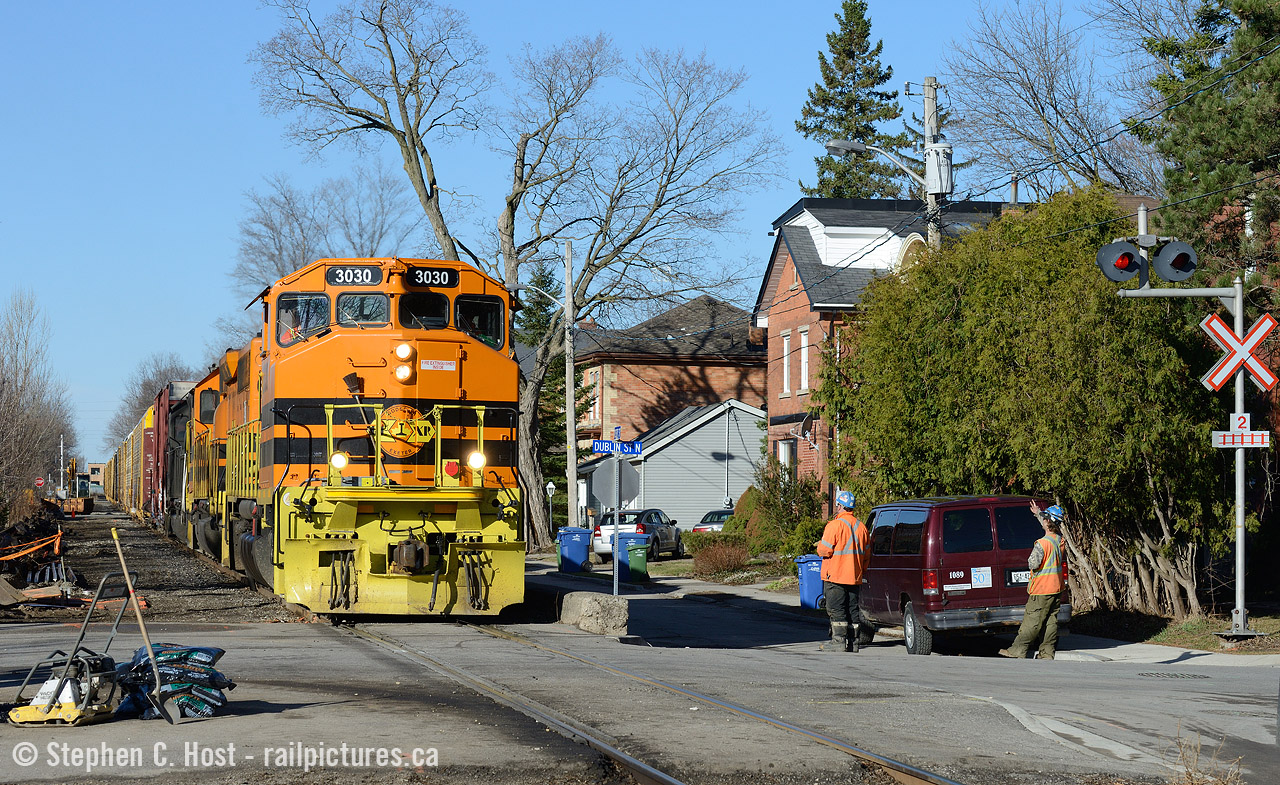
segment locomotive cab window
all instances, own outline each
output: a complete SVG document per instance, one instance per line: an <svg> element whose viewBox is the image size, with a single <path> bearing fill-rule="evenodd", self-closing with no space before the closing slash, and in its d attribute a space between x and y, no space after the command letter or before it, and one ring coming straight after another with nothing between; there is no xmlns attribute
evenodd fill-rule
<svg viewBox="0 0 1280 785"><path fill-rule="evenodd" d="M379 293L339 294L336 301L336 313L339 326L373 326L390 325L390 309L388 295Z"/></svg>
<svg viewBox="0 0 1280 785"><path fill-rule="evenodd" d="M402 295L399 299L398 313L401 326L410 329L442 329L447 326L449 317L449 300L446 295L430 292L412 292Z"/></svg>
<svg viewBox="0 0 1280 785"><path fill-rule="evenodd" d="M496 297L477 295L464 295L456 298L455 303L456 326L461 330L493 348L500 348L504 341L504 310L502 300Z"/></svg>
<svg viewBox="0 0 1280 785"><path fill-rule="evenodd" d="M283 347L291 345L319 332L329 325L329 297L323 294L282 294L277 301L277 323L276 332L278 344Z"/></svg>

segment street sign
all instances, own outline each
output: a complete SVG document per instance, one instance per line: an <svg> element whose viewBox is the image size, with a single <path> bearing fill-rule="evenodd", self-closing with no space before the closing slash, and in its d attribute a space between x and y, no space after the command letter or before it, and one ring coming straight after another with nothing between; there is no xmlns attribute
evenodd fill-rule
<svg viewBox="0 0 1280 785"><path fill-rule="evenodd" d="M1238 412L1231 415L1229 431L1212 431L1213 446L1217 448L1244 448L1263 447L1270 448L1270 431L1250 431L1251 419L1251 414Z"/></svg>
<svg viewBox="0 0 1280 785"><path fill-rule="evenodd" d="M621 426L615 426L614 431L614 441L621 441Z"/></svg>
<svg viewBox="0 0 1280 785"><path fill-rule="evenodd" d="M1264 313L1254 324L1242 340L1237 337L1232 328L1216 314L1211 314L1201 322L1201 326L1227 354L1200 380L1209 390L1218 391L1233 377L1242 364L1247 367L1255 384L1266 392L1276 386L1278 380L1275 374L1254 355L1253 351L1277 325L1277 321L1269 314Z"/></svg>
<svg viewBox="0 0 1280 785"><path fill-rule="evenodd" d="M602 507L618 507L631 501L639 494L639 473L628 462L615 456L602 462L592 473L592 493Z"/></svg>
<svg viewBox="0 0 1280 785"><path fill-rule="evenodd" d="M592 451L598 453L632 455L642 455L642 442L638 441L628 442L620 442L605 440L593 440L592 445Z"/></svg>
<svg viewBox="0 0 1280 785"><path fill-rule="evenodd" d="M35 480L35 488L42 488L45 483L44 478L38 476Z"/></svg>

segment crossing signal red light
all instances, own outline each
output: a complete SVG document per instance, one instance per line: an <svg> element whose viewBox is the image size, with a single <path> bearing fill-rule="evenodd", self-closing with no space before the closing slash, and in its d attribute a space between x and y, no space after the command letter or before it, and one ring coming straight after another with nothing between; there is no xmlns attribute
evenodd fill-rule
<svg viewBox="0 0 1280 785"><path fill-rule="evenodd" d="M1197 256L1194 250L1186 242L1174 241L1165 245L1155 256L1153 260L1153 266L1157 274L1162 278L1171 282L1176 282L1185 280L1193 274L1197 265Z"/></svg>
<svg viewBox="0 0 1280 785"><path fill-rule="evenodd" d="M1100 249L1097 255L1097 264L1107 278L1115 282L1123 282L1130 279L1139 272L1145 263L1136 246L1127 242L1113 242Z"/></svg>

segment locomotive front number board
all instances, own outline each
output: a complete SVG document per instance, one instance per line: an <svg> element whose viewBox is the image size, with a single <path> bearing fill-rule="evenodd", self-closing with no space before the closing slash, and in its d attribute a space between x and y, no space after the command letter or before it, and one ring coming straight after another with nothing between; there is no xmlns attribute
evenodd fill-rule
<svg viewBox="0 0 1280 785"><path fill-rule="evenodd" d="M440 287L453 288L459 286L459 275L457 270L448 268L409 267L405 279L407 285L417 287Z"/></svg>
<svg viewBox="0 0 1280 785"><path fill-rule="evenodd" d="M359 265L361 266L331 266L326 269L325 277L327 285L336 286L372 286L381 284L383 279L382 270L379 266Z"/></svg>

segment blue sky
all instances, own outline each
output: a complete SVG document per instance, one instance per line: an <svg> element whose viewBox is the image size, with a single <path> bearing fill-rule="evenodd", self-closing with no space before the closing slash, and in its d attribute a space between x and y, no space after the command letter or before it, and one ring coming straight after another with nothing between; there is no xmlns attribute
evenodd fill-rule
<svg viewBox="0 0 1280 785"><path fill-rule="evenodd" d="M279 27L275 12L254 2L190 3L11 2L0 4L0 73L6 74L5 121L0 126L0 269L4 299L17 287L32 289L55 326L49 347L76 409L81 451L91 460L105 460L101 437L133 367L155 351L176 352L192 363L202 360L216 318L245 305L230 293L226 272L234 265L238 223L246 209L245 190L262 187L264 176L282 172L304 187L348 172L354 155L338 150L317 161L284 137L285 120L262 114L246 55ZM743 205L743 236L720 249L726 259L748 258L762 273L771 244L769 224L799 197L796 180L812 181L816 145L795 134L794 123L808 88L817 80L817 57L840 5L839 0L777 2L716 2L653 0L643 4L566 1L543 3L478 0L463 4L479 37L489 47L491 68L501 75L507 58L525 43L544 44L603 30L626 52L649 46L703 50L720 66L744 68L751 76L746 97L767 112L788 146L787 178L777 189L752 195ZM884 40L883 63L894 66L893 88L939 73L939 53L950 39L964 33L971 0L905 2L870 0L873 35ZM504 177L503 163L480 145L457 145L436 154L442 181L464 182L495 215Z"/></svg>

